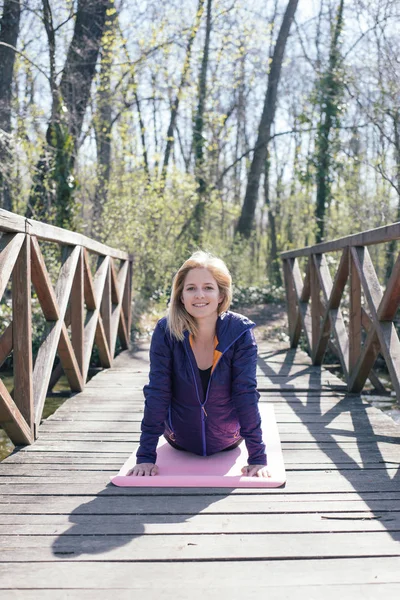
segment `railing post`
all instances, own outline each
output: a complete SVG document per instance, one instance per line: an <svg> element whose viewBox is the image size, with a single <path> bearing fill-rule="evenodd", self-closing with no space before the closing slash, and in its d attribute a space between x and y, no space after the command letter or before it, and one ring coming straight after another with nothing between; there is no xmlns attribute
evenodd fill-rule
<svg viewBox="0 0 400 600"><path fill-rule="evenodd" d="M309 261L310 276L311 298L311 318L312 324L311 347L313 364L316 357L316 352L321 331L321 311L320 284L317 271L317 267L314 260L314 256L310 254ZM321 255L317 255L315 256L321 257Z"/></svg>
<svg viewBox="0 0 400 600"><path fill-rule="evenodd" d="M349 260L350 295L349 318L349 377L351 378L361 352L362 315L361 300L361 284L357 269L354 263L351 252L348 252Z"/></svg>
<svg viewBox="0 0 400 600"><path fill-rule="evenodd" d="M33 435L35 435L34 428L33 372L32 349L32 328L31 305L31 248L30 235L26 234L13 270L12 279L12 303L13 325L14 401L27 423ZM19 442L14 437L14 443Z"/></svg>
<svg viewBox="0 0 400 600"><path fill-rule="evenodd" d="M283 266L285 286L287 307L289 333L291 349L297 347L301 330L301 321L299 317L299 310L297 304L295 287L289 262L289 260L283 260Z"/></svg>
<svg viewBox="0 0 400 600"><path fill-rule="evenodd" d="M84 368L83 364L84 360L84 287L84 250L82 247L79 257L71 292L70 303L71 333L71 341L82 377Z"/></svg>
<svg viewBox="0 0 400 600"><path fill-rule="evenodd" d="M133 267L133 261L131 257L129 259L128 271L124 290L123 301L123 308L128 336L129 341L130 340L132 319L132 289Z"/></svg>

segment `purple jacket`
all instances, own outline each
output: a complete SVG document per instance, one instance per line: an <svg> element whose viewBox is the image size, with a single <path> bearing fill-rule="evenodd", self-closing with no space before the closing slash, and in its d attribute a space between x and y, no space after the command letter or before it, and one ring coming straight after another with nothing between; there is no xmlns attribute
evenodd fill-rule
<svg viewBox="0 0 400 600"><path fill-rule="evenodd" d="M185 337L182 342L171 336L165 317L156 324L151 343L149 384L144 387L145 406L141 429L140 446L137 453L137 463L156 463L156 447L160 436L164 434L185 450L204 456L216 453L235 443L240 436L244 438L249 456L248 464L267 464L264 444L262 440L261 421L258 406L259 393L256 388L257 347L252 330L255 324L242 315L228 311L218 317L216 329L216 344L212 371L207 392L204 396L203 389L194 354L191 347L189 332L184 333Z"/></svg>

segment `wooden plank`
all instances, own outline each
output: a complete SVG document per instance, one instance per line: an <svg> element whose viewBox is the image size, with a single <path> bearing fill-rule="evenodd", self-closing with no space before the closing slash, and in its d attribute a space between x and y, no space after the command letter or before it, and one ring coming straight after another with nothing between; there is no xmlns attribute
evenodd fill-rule
<svg viewBox="0 0 400 600"><path fill-rule="evenodd" d="M68 303L77 264L80 252L80 248L67 249L56 286L55 291L59 314L59 319L55 322L49 322L47 326L47 334L38 351L33 374L34 382L33 382L35 405L35 422L37 427L40 423L56 352L64 322L64 318Z"/></svg>
<svg viewBox="0 0 400 600"><path fill-rule="evenodd" d="M263 559L315 558L313 557L327 558L352 556L356 545L358 557L400 556L400 545L388 532L339 533L302 534L292 533L289 541L286 535L259 534L255 536L250 534L235 534L219 536L207 535L157 535L157 545L151 535L133 536L126 535L114 536L98 536L94 534L88 539L78 537L73 540L62 536L19 536L18 538L0 539L3 560L42 562L58 560L57 553L64 556L67 552L72 559L73 555L90 557L92 561L104 561L104 553L108 560L153 561L168 560Z"/></svg>
<svg viewBox="0 0 400 600"><path fill-rule="evenodd" d="M355 364L354 364L352 372L349 378L348 387L350 392L361 392L379 353L381 348L375 327L371 327L368 333L361 352Z"/></svg>
<svg viewBox="0 0 400 600"><path fill-rule="evenodd" d="M128 341L125 346L125 341L122 337L120 340L123 348L128 348L130 341L130 336L132 324L132 292L133 270L133 265L132 260L129 260L128 267L128 271L125 283L123 294L122 308L125 319L125 325L124 329L126 329Z"/></svg>
<svg viewBox="0 0 400 600"><path fill-rule="evenodd" d="M0 298L2 298L9 281L12 272L20 251L25 239L25 235L21 232L16 234L3 234L0 240Z"/></svg>
<svg viewBox="0 0 400 600"><path fill-rule="evenodd" d="M17 444L31 444L33 441L33 430L31 429L12 398L2 380L0 378L0 424L12 441Z"/></svg>
<svg viewBox="0 0 400 600"><path fill-rule="evenodd" d="M337 598L354 600L383 598L390 600L398 597L393 595L374 595L382 587L375 582L389 581L388 589L400 581L397 557L369 557L351 559L341 558L319 560L315 559L244 561L209 561L205 562L179 561L174 564L166 560L158 563L142 563L138 566L122 562L96 562L88 560L84 562L70 561L66 557L50 565L18 561L9 563L0 576L0 589L10 589L19 581L18 594L31 588L42 597L43 590L48 590L53 594L61 587L78 599L83 590L99 594L106 588L106 592L113 595L118 588L118 597L132 598L132 590L138 591L144 599L157 598L161 589L163 598L177 598L181 600L185 597L177 592L176 578L171 576L172 570L178 570L180 581L185 583L185 590L192 590L190 596L197 600L201 600L206 592L207 598L234 598L259 598L261 589L271 598L275 599L295 597L312 599L319 598L322 590L328 594L330 589L334 594L327 596L327 600ZM347 584L355 596L343 596L335 591ZM358 589L355 584L369 585L369 594L364 588L366 595L357 595ZM284 588L285 596L277 596L283 581L290 583L291 589ZM304 589L308 591L311 584L318 588L308 596L297 596ZM132 567L140 568L141 577L132 577ZM83 598L93 600L94 596L83 596ZM127 590L130 596L120 596ZM254 582L255 571L259 575ZM22 571L25 575L19 580Z"/></svg>
<svg viewBox="0 0 400 600"><path fill-rule="evenodd" d="M106 517L112 515L143 515L148 517L179 514L189 516L199 514L233 515L244 514L298 514L301 521L303 514L317 513L327 515L334 513L342 513L351 517L353 513L365 512L367 517L371 512L380 515L398 514L398 508L393 508L400 498L399 493L387 492L383 495L379 492L363 492L363 499L356 492L340 493L321 493L317 495L305 492L298 495L281 493L277 494L261 493L254 489L251 494L243 490L208 490L203 488L202 493L181 493L183 488L173 488L163 491L151 489L147 491L142 488L119 488L112 494L102 494L98 496L76 493L61 494L56 491L34 495L15 494L1 499L0 506L0 523L6 518L14 519L28 513L32 520L44 515L73 515L80 519L83 515L98 515Z"/></svg>
<svg viewBox="0 0 400 600"><path fill-rule="evenodd" d="M86 306L89 311L95 311L97 307L96 303L95 292L93 284L88 253L85 249L83 254L84 266L84 295Z"/></svg>
<svg viewBox="0 0 400 600"><path fill-rule="evenodd" d="M293 280L295 292L297 297L298 308L309 351L311 354L312 342L312 322L311 309L307 300L302 299L304 298L303 291L304 287L299 267L297 261L293 261L291 265L291 275Z"/></svg>
<svg viewBox="0 0 400 600"><path fill-rule="evenodd" d="M361 286L359 274L355 264L353 254L349 254L349 258L350 264L349 268L350 280L350 300L349 323L349 374L350 380L354 375L355 369L360 358L361 350L362 322L361 301ZM348 389L352 390L352 384L350 384Z"/></svg>
<svg viewBox="0 0 400 600"><path fill-rule="evenodd" d="M71 291L70 302L71 332L71 338L72 346L82 381L83 378L84 337L84 251L82 247L78 260L73 283Z"/></svg>
<svg viewBox="0 0 400 600"><path fill-rule="evenodd" d="M345 378L348 379L349 342L342 315L339 306L348 277L348 253L345 249L342 254L340 263L333 283L327 263L324 255L314 257L319 282L326 304L326 310L322 321L320 338L317 343L315 354L314 364L321 364L328 344L330 331L332 330L335 336L337 344L336 351L340 361Z"/></svg>
<svg viewBox="0 0 400 600"><path fill-rule="evenodd" d="M58 303L49 274L48 273L42 253L38 242L36 238L32 236L31 241L32 271L32 282L39 300L44 315L47 321L57 321L59 317Z"/></svg>
<svg viewBox="0 0 400 600"><path fill-rule="evenodd" d="M203 534L214 535L241 533L251 534L269 533L273 534L284 533L312 533L343 532L354 533L363 531L372 532L400 532L400 512L395 514L378 514L363 512L351 514L341 512L327 514L319 513L305 514L300 520L297 514L281 514L278 519L276 514L259 514L223 515L199 514L189 517L185 515L157 515L144 522L143 515L111 515L106 518L102 515L83 515L74 519L75 526L71 528L71 522L67 515L41 515L39 520L31 515L29 520L26 515L14 516L9 524L1 522L3 535L13 537L21 535L48 536L60 535L68 537L78 535L82 536L105 535L174 535L179 534L190 535Z"/></svg>
<svg viewBox="0 0 400 600"><path fill-rule="evenodd" d="M108 341L101 318L99 318L97 322L95 336L95 342L98 349L100 363L103 368L110 368L112 365L112 356L109 345L108 346Z"/></svg>
<svg viewBox="0 0 400 600"><path fill-rule="evenodd" d="M76 598L82 598L93 600L94 596L76 596L84 591L89 592L114 594L118 589L118 597L132 599L132 590L138 591L142 598L157 598L161 589L163 598L184 600L184 596L178 592L176 578L170 575L178 571L180 582L184 583L184 594L190 589L190 597L196 600L206 597L221 599L229 594L229 598L259 598L261 589L271 598L278 600L291 597L313 599L319 598L322 591L327 600L335 599L351 600L384 598L390 600L398 598L390 593L400 580L397 557L367 557L350 559L340 558L320 560L316 559L244 561L222 561L198 562L186 561L168 562L167 557L161 562L142 563L138 566L118 561L101 563L88 560L84 562L70 561L65 557L50 565L18 561L10 563L0 576L0 589L10 590L19 581L18 594L23 593L31 588L42 597L47 588L53 595L61 587ZM284 587L285 596L278 596L283 581L290 583L290 588ZM353 595L341 596L342 586L348 586ZM376 582L389 581L386 594ZM308 594L310 584L316 588L307 596L299 596L304 588ZM141 577L132 577L132 568L140 568ZM364 587L363 594L358 595L357 583ZM123 596L125 589L130 595ZM383 595L374 595L379 590ZM257 582L253 577L257 571Z"/></svg>
<svg viewBox="0 0 400 600"><path fill-rule="evenodd" d="M111 262L111 275L112 289L114 290L115 300L111 320L111 324L110 351L114 357L115 352L117 335L119 333L123 343L123 347L128 347L129 343L129 337L126 328L126 321L122 306L124 297L124 291L127 280L129 263L125 262L121 267L117 277L116 276L114 264Z"/></svg>
<svg viewBox="0 0 400 600"><path fill-rule="evenodd" d="M95 253L101 255L107 255L118 259L129 260L129 254L120 250L109 247L83 235L54 226L17 215L4 209L0 209L0 230L5 231L27 233L40 239L71 246L82 246Z"/></svg>
<svg viewBox="0 0 400 600"><path fill-rule="evenodd" d="M122 349L128 349L130 345L130 330L128 330L126 324L128 320L125 314L125 312L121 306L118 325L118 331L117 331L121 346Z"/></svg>
<svg viewBox="0 0 400 600"><path fill-rule="evenodd" d="M92 311L88 308L85 322L84 335L84 368L83 372L84 380L86 380L95 336L97 332L97 326L100 315L100 304L104 286L108 271L109 263L109 257L104 258L100 257L98 262L97 269L94 279L93 285L85 285L85 293L90 290L89 295L86 299L87 306L89 298L95 307ZM85 269L86 277L85 281L91 282L91 277L87 257L85 258ZM100 348L106 352L106 348L103 344Z"/></svg>
<svg viewBox="0 0 400 600"><path fill-rule="evenodd" d="M13 335L12 322L8 324L8 325L0 337L0 366L3 364L12 351L13 343Z"/></svg>
<svg viewBox="0 0 400 600"><path fill-rule="evenodd" d="M111 269L111 260L108 265L107 272L105 279L104 286L102 292L100 304L101 327L104 337L108 351L109 355L113 355L113 351L111 345L111 316L112 312L111 293ZM99 331L99 324L98 329Z"/></svg>
<svg viewBox="0 0 400 600"><path fill-rule="evenodd" d="M205 593L210 600L220 600L226 593L231 598L258 597L260 590L276 600L286 600L293 595L293 585L287 584L274 586L264 581L259 585L251 581L250 571L246 568L248 579L247 585L242 580L235 585L230 581L218 579L215 585L210 578L204 579L197 583L190 583L190 596L192 600L203 600ZM335 600L339 597L343 600L374 600L378 597L387 600L397 600L399 593L399 584L382 582L378 583L374 582L373 587L369 584L354 584L348 585L336 584L324 592L324 599L329 600ZM160 579L157 568L151 578L145 582L139 581L132 582L131 572L126 565L123 580L124 589L118 588L118 596L120 600L131 600L133 593L138 593L143 598L154 598L162 591L163 599L168 600L179 598L184 598L169 581L166 585ZM81 589L73 588L72 594L76 600L108 600L115 588L105 589ZM296 589L296 600L310 600L310 598L317 598L322 589L320 585L303 585ZM66 591L53 588L48 590L40 588L40 597L44 599L65 600ZM18 597L23 600L36 599L37 590L22 590L18 589ZM257 572L261 570L257 567Z"/></svg>
<svg viewBox="0 0 400 600"><path fill-rule="evenodd" d="M311 263L309 260L306 267L305 275L303 283L301 295L299 298L300 302L304 302L307 303L311 297Z"/></svg>
<svg viewBox="0 0 400 600"><path fill-rule="evenodd" d="M62 323L60 337L57 349L58 355L59 355L63 371L68 379L68 382L72 391L79 392L84 389L84 383L80 367L77 360L65 323Z"/></svg>
<svg viewBox="0 0 400 600"><path fill-rule="evenodd" d="M320 288L319 277L318 277L316 264L313 259L313 257L310 257L309 262L310 279L311 301L311 334L312 332L311 341L312 341L311 348L311 355L313 360L313 364L317 364L315 361L316 352L321 330L321 315L320 306L321 302L320 297Z"/></svg>
<svg viewBox="0 0 400 600"><path fill-rule="evenodd" d="M356 268L358 277L361 281L364 293L369 307L372 314L372 317L374 324L377 320L377 314L381 301L383 297L383 293L367 248L351 248L351 254L355 268Z"/></svg>
<svg viewBox="0 0 400 600"><path fill-rule="evenodd" d="M31 288L31 258L29 237L26 235L14 267L12 281L13 340L13 365L14 385L13 398L16 406L21 413L32 434L31 439L34 434L34 409L32 343ZM12 438L17 443L25 443L26 433L21 431L21 435Z"/></svg>

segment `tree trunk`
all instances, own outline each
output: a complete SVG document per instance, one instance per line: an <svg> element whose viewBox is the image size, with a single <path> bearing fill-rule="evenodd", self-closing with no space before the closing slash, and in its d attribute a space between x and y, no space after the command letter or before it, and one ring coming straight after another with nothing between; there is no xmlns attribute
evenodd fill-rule
<svg viewBox="0 0 400 600"><path fill-rule="evenodd" d="M198 199L193 216L193 239L195 243L201 245L206 203L207 187L204 175L204 139L203 135L204 125L204 117L207 87L207 75L211 30L211 22L212 0L207 0L207 7L206 31L201 68L199 77L198 94L198 106L196 116L194 122L193 141L193 145L195 160L195 175L198 186L197 191L198 195Z"/></svg>
<svg viewBox="0 0 400 600"><path fill-rule="evenodd" d="M11 111L12 85L15 57L15 49L18 39L21 9L20 0L4 0L2 17L0 23L0 207L12 211L12 201L10 185L10 179L11 155L9 149L9 135L11 131Z"/></svg>
<svg viewBox="0 0 400 600"><path fill-rule="evenodd" d="M298 4L298 0L289 0L283 19L273 54L262 116L259 127L257 141L254 152L247 185L245 197L241 213L236 229L236 233L246 238L249 238L252 230L258 195L260 178L265 165L267 153L267 147L270 137L271 127L274 120L276 106L277 92L285 49L290 30Z"/></svg>
<svg viewBox="0 0 400 600"><path fill-rule="evenodd" d="M92 224L92 228L91 233L96 239L100 239L103 209L106 203L108 195L108 189L111 171L111 145L112 123L112 105L111 76L115 44L116 28L116 20L117 14L115 10L108 17L105 26L104 33L102 39L102 50L101 54L99 84L97 90L97 114L95 118L94 124L97 152L97 183L93 207Z"/></svg>
<svg viewBox="0 0 400 600"><path fill-rule="evenodd" d="M269 281L272 284L279 287L282 285L282 281L280 269L280 260L278 256L278 250L276 226L276 216L274 212L271 208L270 193L270 160L269 153L268 151L265 166L264 190L265 200L265 204L267 208L268 216L269 233L268 256L268 260L267 269Z"/></svg>
<svg viewBox="0 0 400 600"><path fill-rule="evenodd" d="M400 222L400 111L397 110L394 114L391 115L393 120L394 133L394 137L396 172L396 186L398 197L397 204L396 221ZM396 240L392 240L388 245L386 256L386 267L385 269L386 281L388 280L393 270L395 259L395 255L398 244Z"/></svg>
<svg viewBox="0 0 400 600"><path fill-rule="evenodd" d="M178 110L183 88L186 83L190 65L192 46L197 33L204 9L204 4L205 0L199 0L195 20L187 43L185 60L178 90L175 98L173 101L171 109L170 121L167 133L167 139L162 170L162 179L165 184L169 161L173 147L176 122L178 114Z"/></svg>
<svg viewBox="0 0 400 600"><path fill-rule="evenodd" d="M47 220L53 220L57 226L74 228L74 216L73 193L75 185L73 174L73 169L84 117L90 97L90 93L106 19L106 11L113 4L113 0L78 0L78 4L73 37L68 52L59 89L60 105L52 109L53 117L48 126L46 137L48 145L37 166L27 210L27 216Z"/></svg>
<svg viewBox="0 0 400 600"><path fill-rule="evenodd" d="M316 179L317 192L316 193L316 205L315 214L317 225L316 243L323 241L325 230L325 217L326 209L329 204L331 199L330 168L331 164L330 143L330 136L333 125L338 113L339 91L339 86L336 74L340 59L339 44L339 40L343 27L343 16L344 0L340 0L334 29L331 41L328 70L321 82L320 86L322 90L322 94L320 102L321 108L321 121L319 125L316 142L317 156Z"/></svg>

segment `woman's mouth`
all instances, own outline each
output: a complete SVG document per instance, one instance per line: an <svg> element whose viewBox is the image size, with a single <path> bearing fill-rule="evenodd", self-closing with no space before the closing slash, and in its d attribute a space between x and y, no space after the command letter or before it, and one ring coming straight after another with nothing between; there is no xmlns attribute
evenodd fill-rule
<svg viewBox="0 0 400 600"><path fill-rule="evenodd" d="M197 304L193 304L194 307L198 307L199 308L207 306L208 303L199 303Z"/></svg>

